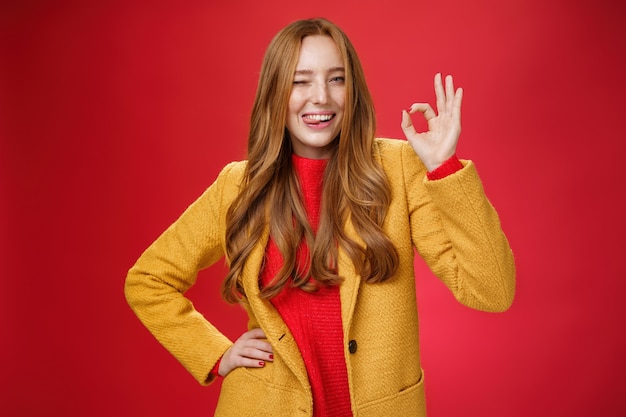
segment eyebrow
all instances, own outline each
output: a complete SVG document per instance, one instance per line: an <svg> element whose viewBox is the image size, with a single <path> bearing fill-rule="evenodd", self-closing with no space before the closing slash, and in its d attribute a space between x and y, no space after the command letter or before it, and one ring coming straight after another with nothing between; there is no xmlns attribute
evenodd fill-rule
<svg viewBox="0 0 626 417"><path fill-rule="evenodd" d="M313 71L309 69L300 69L302 70L297 70L295 71L295 75L308 75L313 73ZM344 67L333 67L328 70L329 73L338 72L345 72L345 71Z"/></svg>

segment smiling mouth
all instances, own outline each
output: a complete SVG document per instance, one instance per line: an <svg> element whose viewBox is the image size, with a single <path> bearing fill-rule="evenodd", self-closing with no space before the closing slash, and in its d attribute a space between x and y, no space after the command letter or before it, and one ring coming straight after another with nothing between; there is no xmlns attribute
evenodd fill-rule
<svg viewBox="0 0 626 417"><path fill-rule="evenodd" d="M306 114L302 116L303 121L307 124L318 124L328 122L334 118L336 114Z"/></svg>

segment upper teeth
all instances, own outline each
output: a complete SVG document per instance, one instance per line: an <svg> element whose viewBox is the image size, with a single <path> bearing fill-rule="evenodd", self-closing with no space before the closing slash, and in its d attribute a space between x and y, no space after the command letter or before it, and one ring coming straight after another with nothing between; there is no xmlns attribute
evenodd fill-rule
<svg viewBox="0 0 626 417"><path fill-rule="evenodd" d="M313 119L319 121L327 121L331 119L333 115L329 114L323 114L325 115L317 114L313 114L311 115L307 115L306 117L310 119Z"/></svg>

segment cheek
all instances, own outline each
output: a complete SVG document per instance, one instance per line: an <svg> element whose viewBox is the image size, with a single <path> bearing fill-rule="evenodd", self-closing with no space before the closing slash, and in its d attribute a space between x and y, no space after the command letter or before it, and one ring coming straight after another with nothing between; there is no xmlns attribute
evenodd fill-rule
<svg viewBox="0 0 626 417"><path fill-rule="evenodd" d="M334 96L334 101L339 109L343 112L345 108L345 91L338 91Z"/></svg>
<svg viewBox="0 0 626 417"><path fill-rule="evenodd" d="M300 101L297 96L292 94L289 101L288 106L288 118L297 118L301 108Z"/></svg>
<svg viewBox="0 0 626 417"><path fill-rule="evenodd" d="M338 109L338 113L337 115L342 119L345 113L345 102L341 101L340 103L338 100L337 105Z"/></svg>

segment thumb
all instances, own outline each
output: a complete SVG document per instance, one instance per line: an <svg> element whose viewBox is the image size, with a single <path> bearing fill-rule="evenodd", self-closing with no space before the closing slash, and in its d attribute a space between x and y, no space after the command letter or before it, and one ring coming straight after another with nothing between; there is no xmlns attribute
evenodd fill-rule
<svg viewBox="0 0 626 417"><path fill-rule="evenodd" d="M408 137L416 134L416 131L413 125L411 117L407 111L403 109L402 114L402 118L401 127L405 135Z"/></svg>

